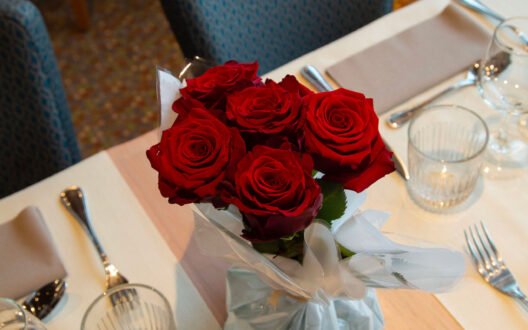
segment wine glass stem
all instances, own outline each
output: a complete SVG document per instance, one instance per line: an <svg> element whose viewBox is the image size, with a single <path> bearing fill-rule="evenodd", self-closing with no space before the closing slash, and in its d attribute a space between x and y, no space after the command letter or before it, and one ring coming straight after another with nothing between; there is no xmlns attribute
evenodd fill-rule
<svg viewBox="0 0 528 330"><path fill-rule="evenodd" d="M511 115L504 111L501 115L500 122L498 126L495 138L495 142L496 144L495 148L499 153L504 154L508 154L510 151L510 136L508 132L508 127Z"/></svg>

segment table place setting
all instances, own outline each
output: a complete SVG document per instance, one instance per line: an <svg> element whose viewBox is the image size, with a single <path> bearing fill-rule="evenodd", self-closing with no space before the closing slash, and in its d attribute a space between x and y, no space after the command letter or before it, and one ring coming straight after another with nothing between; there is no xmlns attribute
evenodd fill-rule
<svg viewBox="0 0 528 330"><path fill-rule="evenodd" d="M422 0L383 17L346 36L305 55L261 77L256 63L227 62L218 66L196 56L178 75L157 67L157 88L161 128L84 160L78 164L0 200L0 328L57 329L305 329L459 328L476 329L524 329L528 323L528 248L528 225L524 211L528 197L528 17L511 18L512 14L528 16L528 6L521 0Z"/></svg>
<svg viewBox="0 0 528 330"><path fill-rule="evenodd" d="M28 205L35 205L40 211L44 225L48 228L52 242L67 274L64 279L68 283L63 296L44 321L45 329L79 329L84 316L93 302L90 312L97 316L101 309L98 304L102 301L105 308L111 307L108 297L118 290L122 290L122 286L112 289L105 294L105 276L98 254L82 228L61 203L59 195L65 188L75 183L83 187L83 191L89 196L89 209L94 229L98 234L101 244L123 272L134 283L124 289L135 290L152 305L162 306L168 302L168 315L173 315L178 328L189 328L212 329L219 328L218 324L177 259L166 244L107 154L99 153L68 169L8 197L0 200L1 227ZM50 277L56 276L46 270L39 275ZM160 308L154 308L159 321ZM36 290L39 284L34 284L29 287ZM93 329L86 320L86 329ZM17 258L17 253L11 251L12 257ZM160 294L167 299L154 298ZM33 276L38 271L34 267ZM200 314L199 318L195 317L194 313ZM2 282L7 284L2 276Z"/></svg>
<svg viewBox="0 0 528 330"><path fill-rule="evenodd" d="M470 64L481 58L491 37L491 33L480 24L462 8L450 3L441 13L388 39L351 56L343 61L326 68L326 72L342 87L363 92L376 100L378 113L383 113L444 80L462 71Z"/></svg>
<svg viewBox="0 0 528 330"><path fill-rule="evenodd" d="M527 320L526 312L516 305L514 300L495 290L484 281L473 266L463 233L464 229L480 221L486 222L501 251L501 255L506 259L521 288L526 287L528 270L524 265L524 260L527 256L521 247L525 245L528 231L521 211L528 195L525 188L527 183L526 166L514 174L513 179L501 178L486 175L475 185L475 190L461 206L446 210L446 213L431 213L418 208L399 178L391 177L391 182L380 182L372 187L367 198L367 205L384 209L396 215L389 221L384 229L397 232L443 244L466 251L467 273L460 283L451 292L435 295L464 328L505 328L512 329L525 327ZM477 115L486 120L497 114L485 102L476 85L445 96L437 104L456 104L473 110ZM402 158L411 160L412 155L406 156L404 144L410 137L412 127L404 127L398 130L382 125L381 130L383 135L395 148ZM383 120L398 112L409 108L409 104L419 104L459 79L453 78L423 94L397 107L382 116ZM481 58L492 58L487 53L494 55L497 51L483 51ZM510 27L508 35L512 35L522 42L522 38ZM520 73L527 70L520 68L513 71ZM407 152L412 150L410 141ZM481 313L484 309L490 313ZM491 44L492 36L487 43Z"/></svg>

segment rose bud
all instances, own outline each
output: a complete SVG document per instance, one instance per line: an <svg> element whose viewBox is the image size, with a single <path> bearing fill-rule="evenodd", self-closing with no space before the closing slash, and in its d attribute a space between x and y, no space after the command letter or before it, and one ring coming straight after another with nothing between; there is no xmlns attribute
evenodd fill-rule
<svg viewBox="0 0 528 330"><path fill-rule="evenodd" d="M187 86L180 91L184 99L194 99L202 103L208 109L214 109L225 110L225 101L228 94L239 91L247 87L258 85L261 83L261 78L257 76L258 66L258 62L245 64L234 61L229 61L224 64L210 68L205 73L198 77L187 80Z"/></svg>
<svg viewBox="0 0 528 330"><path fill-rule="evenodd" d="M287 76L282 82L278 84L271 80L267 80L264 86L247 88L241 91L229 95L227 99L226 114L227 119L235 124L243 134L250 147L255 144L263 144L277 147L286 140L298 145L300 129L304 122L304 118L301 108L302 96L312 93L303 86L292 76Z"/></svg>

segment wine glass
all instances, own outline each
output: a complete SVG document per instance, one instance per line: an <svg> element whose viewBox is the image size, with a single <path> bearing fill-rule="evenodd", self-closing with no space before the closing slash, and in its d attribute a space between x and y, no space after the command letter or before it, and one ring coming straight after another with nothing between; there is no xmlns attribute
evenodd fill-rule
<svg viewBox="0 0 528 330"><path fill-rule="evenodd" d="M479 78L478 89L485 102L501 114L499 120L495 117L487 120L490 130L490 140L485 158L487 162L484 168L484 173L489 177L507 177L528 166L528 147L523 136L521 123L528 110L528 36L524 33L528 31L528 17L515 17L506 20L499 24L496 28L479 71Z"/></svg>

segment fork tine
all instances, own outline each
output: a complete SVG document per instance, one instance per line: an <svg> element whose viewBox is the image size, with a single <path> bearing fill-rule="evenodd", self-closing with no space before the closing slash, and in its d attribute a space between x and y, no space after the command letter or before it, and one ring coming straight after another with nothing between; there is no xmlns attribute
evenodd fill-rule
<svg viewBox="0 0 528 330"><path fill-rule="evenodd" d="M475 232L477 231L477 227L475 225L473 229L470 225L469 230L470 234L473 243L483 264L482 266L488 270L490 269L490 264L488 260L484 255L484 252L483 254L482 249L477 242L476 236Z"/></svg>
<svg viewBox="0 0 528 330"><path fill-rule="evenodd" d="M464 234L467 246L475 266L479 267L480 266L480 262L473 246L468 237L467 231L465 230L464 229Z"/></svg>
<svg viewBox="0 0 528 330"><path fill-rule="evenodd" d="M488 243L492 250L496 259L500 262L502 258L495 245L492 239L491 240L491 236L488 231L487 228L481 220L480 224Z"/></svg>
<svg viewBox="0 0 528 330"><path fill-rule="evenodd" d="M490 251L489 244L486 244L486 243L481 234L481 232L478 228L476 224L475 226L475 230L480 243L480 245L484 251L485 254L490 265L494 266L498 263L496 263L496 259L494 255L492 255L492 251Z"/></svg>

